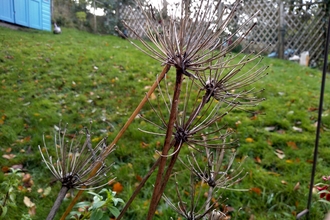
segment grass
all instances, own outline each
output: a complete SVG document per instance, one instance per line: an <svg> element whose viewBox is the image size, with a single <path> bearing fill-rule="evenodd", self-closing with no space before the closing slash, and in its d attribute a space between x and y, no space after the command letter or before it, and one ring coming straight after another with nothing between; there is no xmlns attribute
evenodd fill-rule
<svg viewBox="0 0 330 220"><path fill-rule="evenodd" d="M100 36L63 28L63 34L55 36L51 33L32 30L21 30L17 31L0 27L0 80L1 84L0 131L0 146L2 155L12 154L16 156L10 160L0 157L0 163L3 171L14 165L22 165L24 171L31 174L34 183L29 186L25 184L17 198L17 207L25 207L22 197L27 196L37 205L35 219L45 219L59 188L58 184L51 184L52 192L44 197L37 190L47 188L53 180L49 171L41 163L41 158L37 146L43 144L43 134L49 147L52 143L54 125L68 123L70 132L74 132L86 126L92 121L93 143L105 136L111 141L143 96L162 68L159 64L136 49L126 41L113 36ZM222 121L236 131L234 136L239 139L240 145L237 151L236 162L247 156L243 166L248 173L244 180L233 187L250 189L248 193L224 190L222 198L229 198L222 203L236 209L231 214L234 219L273 219L295 219L295 215L306 208L307 201L315 135L321 78L321 72L286 61L265 58L263 63L270 66L269 75L255 84L256 89L266 88L260 96L268 98L251 112L235 110ZM162 140L140 132L137 128L150 126L138 118L131 126L119 142L116 150L109 158L107 162L115 162L113 174L123 186L123 190L117 196L127 201L134 188L154 161L154 149L160 149ZM327 77L323 117L316 182L320 182L321 175L329 175L330 153L329 147L330 139L330 85ZM129 210L125 219L143 219L148 207L154 175ZM311 219L322 219L329 208L317 201L319 196L314 195ZM178 218L163 202L159 208L157 218L161 219ZM21 215L28 212L27 208L10 208L8 215L9 219L19 219ZM5 181L6 175L1 171L0 182ZM282 159L276 154L276 150L286 156ZM64 210L69 200L61 206L60 213ZM147 106L142 111L147 114L151 111ZM168 190L173 190L173 185L169 185ZM294 188L299 183L299 189ZM303 132L297 131L299 127Z"/></svg>

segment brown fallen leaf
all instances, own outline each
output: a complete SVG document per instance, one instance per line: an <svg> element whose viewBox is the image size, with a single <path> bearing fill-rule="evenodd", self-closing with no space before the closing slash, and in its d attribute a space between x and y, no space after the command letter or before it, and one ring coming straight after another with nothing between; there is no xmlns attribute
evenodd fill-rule
<svg viewBox="0 0 330 220"><path fill-rule="evenodd" d="M295 191L299 190L300 188L300 182L297 182L293 189Z"/></svg>
<svg viewBox="0 0 330 220"><path fill-rule="evenodd" d="M296 144L296 143L292 141L288 141L287 144L288 146L295 150L299 149Z"/></svg>
<svg viewBox="0 0 330 220"><path fill-rule="evenodd" d="M250 188L250 190L251 191L259 195L261 195L261 189L257 187L254 187Z"/></svg>
<svg viewBox="0 0 330 220"><path fill-rule="evenodd" d="M257 156L256 158L255 156L255 160L257 163L261 163L262 162L259 156Z"/></svg>
<svg viewBox="0 0 330 220"><path fill-rule="evenodd" d="M17 156L13 154L5 154L1 156L4 158L10 160L14 158L15 157Z"/></svg>

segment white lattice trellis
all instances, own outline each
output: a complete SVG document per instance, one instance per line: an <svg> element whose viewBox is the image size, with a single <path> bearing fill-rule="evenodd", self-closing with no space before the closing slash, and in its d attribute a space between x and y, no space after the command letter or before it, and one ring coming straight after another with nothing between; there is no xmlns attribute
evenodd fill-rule
<svg viewBox="0 0 330 220"><path fill-rule="evenodd" d="M242 41L242 47L252 41L255 43L248 49L258 51L268 48L264 51L269 52L278 51L282 43L285 50L290 49L295 50L298 55L304 51L309 51L311 59L317 61L322 57L325 37L325 25L327 20L327 16L324 8L326 6L319 2L314 4L294 5L287 4L280 0L243 0L236 12L236 15L230 24L227 31L232 33L250 17L256 13L258 13L254 21L258 24L249 34L247 38ZM143 36L143 29L139 27L144 27L146 21L143 15L139 9L120 8L120 17L128 23L132 27L136 27L138 34ZM232 6L229 0L222 0L225 6L229 11ZM133 38L135 37L133 33L128 33L128 36Z"/></svg>

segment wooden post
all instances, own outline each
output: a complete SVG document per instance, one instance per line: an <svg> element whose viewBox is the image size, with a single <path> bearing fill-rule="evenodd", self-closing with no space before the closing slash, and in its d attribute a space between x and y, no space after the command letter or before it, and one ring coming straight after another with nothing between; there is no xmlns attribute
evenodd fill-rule
<svg viewBox="0 0 330 220"><path fill-rule="evenodd" d="M283 1L279 0L278 0L279 8L279 18L278 35L278 57L281 59L285 58L284 57L284 51L285 35L284 18L284 10Z"/></svg>
<svg viewBox="0 0 330 220"><path fill-rule="evenodd" d="M95 0L93 1L94 13L94 33L96 33L97 28L96 24L97 26L96 21L96 7Z"/></svg>

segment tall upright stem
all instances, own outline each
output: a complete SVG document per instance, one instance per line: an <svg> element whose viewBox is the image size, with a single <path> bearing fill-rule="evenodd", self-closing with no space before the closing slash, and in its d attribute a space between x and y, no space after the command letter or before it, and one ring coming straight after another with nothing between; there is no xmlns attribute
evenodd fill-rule
<svg viewBox="0 0 330 220"><path fill-rule="evenodd" d="M175 86L170 113L169 121L167 127L166 135L164 144L160 161L157 175L153 193L151 200L147 217L147 220L151 220L152 219L154 215L159 202L159 197L163 192L161 191L163 187L161 186L166 184L168 182L163 180L163 173L165 169L167 159L166 155L168 155L169 150L171 146L173 130L176 119L178 108L179 101L179 97L181 92L181 88L183 79L183 73L181 69L177 69L176 74L176 81Z"/></svg>
<svg viewBox="0 0 330 220"><path fill-rule="evenodd" d="M102 161L104 161L108 155L113 149L118 141L122 136L129 126L133 121L140 111L157 87L159 83L163 79L170 68L170 65L166 65L163 69L161 73L158 77L145 96L131 115L125 124L114 139L111 144L108 145L105 150L103 154L100 162L96 164L90 174L90 178L91 178L95 175L102 164ZM61 220L65 220L65 219L72 209L73 207L77 202L83 191L81 190L80 190L72 201L67 208L64 214L62 215Z"/></svg>
<svg viewBox="0 0 330 220"><path fill-rule="evenodd" d="M69 189L67 186L62 186L60 191L55 202L54 202L53 206L46 219L46 220L50 220L54 219L55 216L65 196Z"/></svg>

